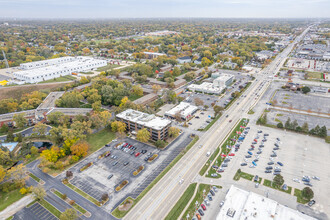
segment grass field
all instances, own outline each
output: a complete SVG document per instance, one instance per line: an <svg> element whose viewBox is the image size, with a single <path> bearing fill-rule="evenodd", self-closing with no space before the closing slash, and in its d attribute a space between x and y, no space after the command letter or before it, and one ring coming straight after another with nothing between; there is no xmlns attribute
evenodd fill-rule
<svg viewBox="0 0 330 220"><path fill-rule="evenodd" d="M110 70L114 68L120 67L120 65L116 64L108 64L107 66L101 67L97 69L97 71L102 72L102 71L106 71Z"/></svg>
<svg viewBox="0 0 330 220"><path fill-rule="evenodd" d="M238 169L233 179L236 181L237 181L241 178L243 178L250 181L253 179L254 175L249 174L241 171L242 172L239 172L240 168L239 171ZM261 183L261 180L260 181Z"/></svg>
<svg viewBox="0 0 330 220"><path fill-rule="evenodd" d="M41 84L46 83L61 82L71 81L76 79L78 78L68 75L66 76L64 76L48 80L46 80L38 83Z"/></svg>
<svg viewBox="0 0 330 220"><path fill-rule="evenodd" d="M192 183L194 184L190 184L189 186L181 197L169 213L166 217L165 220L167 220L178 219L178 218L184 209L187 205L190 199L191 199L194 194L195 189L197 185L197 183Z"/></svg>
<svg viewBox="0 0 330 220"><path fill-rule="evenodd" d="M26 195L22 195L19 191L21 189L17 189L12 191L5 193L7 192L0 191L0 211L4 210L7 207L17 201L24 197Z"/></svg>
<svg viewBox="0 0 330 220"><path fill-rule="evenodd" d="M305 199L304 199L302 195L302 191L298 189L295 188L294 190L294 194L297 198L297 202L300 203L305 204L310 201Z"/></svg>
<svg viewBox="0 0 330 220"><path fill-rule="evenodd" d="M308 72L307 75L309 79L322 79L323 74L319 72Z"/></svg>
<svg viewBox="0 0 330 220"><path fill-rule="evenodd" d="M104 146L106 144L112 141L117 136L109 129L106 128L96 133L92 134L87 137L87 141L90 145L89 153L92 153Z"/></svg>
<svg viewBox="0 0 330 220"><path fill-rule="evenodd" d="M126 198L126 199L123 203L127 201L129 199L133 201L133 205L132 206L129 210L125 211L120 211L117 206L117 208L111 213L117 218L123 218L129 211L131 209L145 196L153 186L157 184L160 179L180 160L184 155L199 139L198 135L197 137L196 135L195 137L187 147L170 163L151 183L147 187L134 201L134 199L130 197Z"/></svg>
<svg viewBox="0 0 330 220"><path fill-rule="evenodd" d="M134 101L142 97L143 96L139 96L132 94L128 97L129 100L133 102Z"/></svg>

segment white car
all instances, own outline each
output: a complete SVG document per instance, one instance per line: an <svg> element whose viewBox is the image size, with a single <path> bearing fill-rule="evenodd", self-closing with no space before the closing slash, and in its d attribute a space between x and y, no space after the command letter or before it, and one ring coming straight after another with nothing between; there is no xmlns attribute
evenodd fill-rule
<svg viewBox="0 0 330 220"><path fill-rule="evenodd" d="M224 201L221 201L220 203L220 207L222 207L224 205Z"/></svg>
<svg viewBox="0 0 330 220"><path fill-rule="evenodd" d="M274 158L270 157L269 159L272 161L274 161Z"/></svg>
<svg viewBox="0 0 330 220"><path fill-rule="evenodd" d="M180 186L184 181L184 179L181 179L179 182Z"/></svg>
<svg viewBox="0 0 330 220"><path fill-rule="evenodd" d="M248 166L251 168L255 168L255 166L253 165Z"/></svg>

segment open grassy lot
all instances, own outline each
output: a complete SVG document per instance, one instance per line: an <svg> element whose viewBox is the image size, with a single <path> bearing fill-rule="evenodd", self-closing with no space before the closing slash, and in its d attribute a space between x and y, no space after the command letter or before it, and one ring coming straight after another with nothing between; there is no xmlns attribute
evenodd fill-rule
<svg viewBox="0 0 330 220"><path fill-rule="evenodd" d="M107 66L101 67L97 69L97 71L102 72L103 71L107 71L117 67L120 67L120 65L116 64L108 64Z"/></svg>
<svg viewBox="0 0 330 220"><path fill-rule="evenodd" d="M192 197L194 193L194 191L197 185L197 183L192 183L194 184L190 184L189 186L181 197L169 213L166 217L165 220L167 220L178 219L178 218L184 209L187 205L189 201Z"/></svg>
<svg viewBox="0 0 330 220"><path fill-rule="evenodd" d="M132 94L127 98L131 101L134 101L142 97L143 96L140 96Z"/></svg>
<svg viewBox="0 0 330 220"><path fill-rule="evenodd" d="M46 83L59 82L72 81L76 79L77 78L69 75L65 76L64 76L48 80L46 80L38 83L41 84Z"/></svg>
<svg viewBox="0 0 330 220"><path fill-rule="evenodd" d="M87 137L87 141L90 145L89 153L92 153L104 146L106 144L112 141L116 136L110 129L106 128L96 133L92 134Z"/></svg>
<svg viewBox="0 0 330 220"><path fill-rule="evenodd" d="M7 207L17 201L24 197L26 195L22 195L19 191L21 189L17 189L9 192L6 192L0 191L0 211L4 210Z"/></svg>

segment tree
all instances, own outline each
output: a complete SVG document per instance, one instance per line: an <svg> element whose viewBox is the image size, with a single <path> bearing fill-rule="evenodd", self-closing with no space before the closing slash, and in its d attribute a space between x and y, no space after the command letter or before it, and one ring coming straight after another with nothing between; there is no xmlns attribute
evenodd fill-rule
<svg viewBox="0 0 330 220"><path fill-rule="evenodd" d="M143 96L143 88L139 85L135 85L132 87L132 91L134 95L139 96Z"/></svg>
<svg viewBox="0 0 330 220"><path fill-rule="evenodd" d="M14 141L15 135L14 137L13 131L14 130L10 129L7 134L6 140L7 142L11 142Z"/></svg>
<svg viewBox="0 0 330 220"><path fill-rule="evenodd" d="M319 131L318 136L319 136L323 138L327 137L327 130L326 126L322 126Z"/></svg>
<svg viewBox="0 0 330 220"><path fill-rule="evenodd" d="M203 99L202 101L201 99L197 97L197 98L194 99L194 101L197 106L201 106L204 105Z"/></svg>
<svg viewBox="0 0 330 220"><path fill-rule="evenodd" d="M51 112L51 113L47 115L47 119L51 124L58 125L60 124L60 120L64 115L64 113L60 112Z"/></svg>
<svg viewBox="0 0 330 220"><path fill-rule="evenodd" d="M88 150L89 150L89 146L87 142L83 141L76 143L73 145L72 145L70 149L72 154L77 156L79 157L83 157L87 156Z"/></svg>
<svg viewBox="0 0 330 220"><path fill-rule="evenodd" d="M126 95L125 97L121 99L121 102L119 106L120 107L124 106L128 100L128 98Z"/></svg>
<svg viewBox="0 0 330 220"><path fill-rule="evenodd" d="M138 141L144 142L148 142L151 136L150 132L145 128L141 129L140 129L137 133L136 137Z"/></svg>
<svg viewBox="0 0 330 220"><path fill-rule="evenodd" d="M26 115L23 113L19 114L15 114L13 117L13 119L16 125L16 127L21 128L22 128L27 124L27 120L24 116Z"/></svg>
<svg viewBox="0 0 330 220"><path fill-rule="evenodd" d="M76 220L78 217L77 211L73 208L69 208L71 209L66 209L65 211L61 213L60 218L60 220Z"/></svg>
<svg viewBox="0 0 330 220"><path fill-rule="evenodd" d="M277 124L277 128L283 128L284 127L282 122L280 122Z"/></svg>
<svg viewBox="0 0 330 220"><path fill-rule="evenodd" d="M8 172L8 173L12 179L16 181L20 181L24 178L26 171L25 166L22 165L24 164L19 164L19 165L12 167Z"/></svg>
<svg viewBox="0 0 330 220"><path fill-rule="evenodd" d="M111 123L111 127L113 132L115 132L124 133L126 130L126 124L123 122L119 121L115 121Z"/></svg>
<svg viewBox="0 0 330 220"><path fill-rule="evenodd" d="M295 130L298 126L297 120L294 120L291 125L291 129Z"/></svg>
<svg viewBox="0 0 330 220"><path fill-rule="evenodd" d="M287 129L291 129L291 121L290 116L285 123L285 128Z"/></svg>
<svg viewBox="0 0 330 220"><path fill-rule="evenodd" d="M109 197L110 196L106 193L104 193L101 197L102 201L106 201Z"/></svg>
<svg viewBox="0 0 330 220"><path fill-rule="evenodd" d="M279 173L279 175L276 175L273 180L273 182L274 186L278 188L283 185L284 181L283 176L282 177Z"/></svg>
<svg viewBox="0 0 330 220"><path fill-rule="evenodd" d="M34 195L35 199L39 200L43 200L46 195L46 191L45 190L41 185L37 185L37 186L32 188L32 191Z"/></svg>
<svg viewBox="0 0 330 220"><path fill-rule="evenodd" d="M10 154L8 150L7 151L3 150L0 148L0 164L3 164L4 165L10 162L11 161Z"/></svg>
<svg viewBox="0 0 330 220"><path fill-rule="evenodd" d="M170 127L168 131L168 135L171 137L172 137L176 138L179 134L180 133L180 129L175 127Z"/></svg>
<svg viewBox="0 0 330 220"><path fill-rule="evenodd" d="M306 86L305 85L302 89L302 91L305 95L306 94L312 90L308 87Z"/></svg>
<svg viewBox="0 0 330 220"><path fill-rule="evenodd" d="M47 130L47 125L44 124L40 122L36 124L33 129L33 132L37 133L41 136L44 136Z"/></svg>
<svg viewBox="0 0 330 220"><path fill-rule="evenodd" d="M215 113L215 115L218 115L220 113L221 115L221 112L225 109L223 107L216 105L215 106L214 104L213 109Z"/></svg>
<svg viewBox="0 0 330 220"><path fill-rule="evenodd" d="M301 191L303 198L304 198L308 200L310 200L314 197L314 193L313 190L309 187L305 187L304 189L303 187L302 193Z"/></svg>
<svg viewBox="0 0 330 220"><path fill-rule="evenodd" d="M7 174L6 169L2 168L4 167L0 165L0 183L3 181L6 175Z"/></svg>
<svg viewBox="0 0 330 220"><path fill-rule="evenodd" d="M158 85L153 85L152 88L153 92L157 94L161 89L162 88Z"/></svg>
<svg viewBox="0 0 330 220"><path fill-rule="evenodd" d="M155 146L158 148L164 148L166 146L166 142L162 140L158 139L160 140L158 140L155 142Z"/></svg>
<svg viewBox="0 0 330 220"><path fill-rule="evenodd" d="M7 133L9 130L9 128L7 124L3 124L0 128L0 133Z"/></svg>
<svg viewBox="0 0 330 220"><path fill-rule="evenodd" d="M47 149L42 151L40 155L41 157L50 162L56 163L59 158L60 157L61 157L65 155L65 153L64 149L61 149L61 151L58 147L54 146L50 149Z"/></svg>
<svg viewBox="0 0 330 220"><path fill-rule="evenodd" d="M304 133L308 133L309 131L309 127L307 122L304 122L303 126L302 124L302 130Z"/></svg>
<svg viewBox="0 0 330 220"><path fill-rule="evenodd" d="M101 101L97 101L93 103L92 106L93 111L97 112L100 111L102 106Z"/></svg>

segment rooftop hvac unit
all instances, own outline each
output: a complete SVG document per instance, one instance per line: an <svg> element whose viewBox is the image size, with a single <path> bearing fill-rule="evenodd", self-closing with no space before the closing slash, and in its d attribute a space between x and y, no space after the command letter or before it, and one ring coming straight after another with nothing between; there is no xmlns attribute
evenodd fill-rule
<svg viewBox="0 0 330 220"><path fill-rule="evenodd" d="M236 212L234 209L230 208L229 208L227 212L227 216L231 217L235 217L234 216Z"/></svg>

